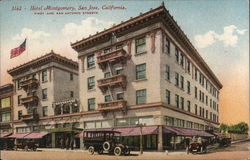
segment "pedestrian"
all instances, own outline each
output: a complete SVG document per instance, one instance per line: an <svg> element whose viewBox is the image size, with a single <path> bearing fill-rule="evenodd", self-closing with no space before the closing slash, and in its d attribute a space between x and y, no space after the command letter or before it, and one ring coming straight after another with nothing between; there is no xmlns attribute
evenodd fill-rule
<svg viewBox="0 0 250 160"><path fill-rule="evenodd" d="M74 138L71 138L70 144L71 150L74 150Z"/></svg>
<svg viewBox="0 0 250 160"><path fill-rule="evenodd" d="M66 149L68 150L69 149L69 145L71 144L69 144L70 142L68 137L66 140Z"/></svg>

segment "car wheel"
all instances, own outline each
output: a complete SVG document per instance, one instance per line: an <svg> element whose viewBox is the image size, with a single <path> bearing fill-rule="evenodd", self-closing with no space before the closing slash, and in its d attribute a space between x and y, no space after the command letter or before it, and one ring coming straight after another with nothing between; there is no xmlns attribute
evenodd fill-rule
<svg viewBox="0 0 250 160"><path fill-rule="evenodd" d="M28 147L27 144L24 148L25 151L28 151Z"/></svg>
<svg viewBox="0 0 250 160"><path fill-rule="evenodd" d="M119 147L115 147L114 152L114 153L116 156L120 156L122 152L122 149Z"/></svg>
<svg viewBox="0 0 250 160"><path fill-rule="evenodd" d="M17 151L18 147L17 149L17 146L14 146L14 150Z"/></svg>
<svg viewBox="0 0 250 160"><path fill-rule="evenodd" d="M33 151L36 151L37 149L37 147L33 147Z"/></svg>
<svg viewBox="0 0 250 160"><path fill-rule="evenodd" d="M94 154L94 147L92 146L91 145L88 149L89 154L92 155Z"/></svg>
<svg viewBox="0 0 250 160"><path fill-rule="evenodd" d="M109 145L111 144L107 141L103 143L103 147L104 151L106 151L110 150L111 145Z"/></svg>

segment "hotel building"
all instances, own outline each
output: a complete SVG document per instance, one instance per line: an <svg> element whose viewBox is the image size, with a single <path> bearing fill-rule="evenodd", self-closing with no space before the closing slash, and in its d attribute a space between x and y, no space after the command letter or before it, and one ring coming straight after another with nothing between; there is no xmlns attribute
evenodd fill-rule
<svg viewBox="0 0 250 160"><path fill-rule="evenodd" d="M73 131L69 128L80 126L78 122L72 116L70 119L64 118L65 119L59 118L65 115L69 115L80 112L80 106L78 98L78 63L67 58L59 55L51 51L50 53L21 65L9 70L8 73L12 76L14 85L13 106L13 128L14 134L10 137L19 139L26 138L32 138L31 134L28 136L31 132L50 131L51 134L44 134L38 135L38 133L34 136L47 136L45 141L42 143L50 144L50 147L55 147L59 144L59 139L66 136L71 136L62 133ZM68 129L61 130L63 127Z"/></svg>
<svg viewBox="0 0 250 160"><path fill-rule="evenodd" d="M133 18L81 40L71 44L71 47L78 53L79 65L78 73L79 75L79 97L82 110L81 123L84 129L89 129L108 128L122 131L123 140L130 145L139 146L138 126L143 124L142 131L144 144L144 148L149 149L156 149L160 150L168 148L177 148L185 136L211 136L203 130L216 130L219 125L219 91L222 87L221 83L194 47L163 4L162 6Z"/></svg>

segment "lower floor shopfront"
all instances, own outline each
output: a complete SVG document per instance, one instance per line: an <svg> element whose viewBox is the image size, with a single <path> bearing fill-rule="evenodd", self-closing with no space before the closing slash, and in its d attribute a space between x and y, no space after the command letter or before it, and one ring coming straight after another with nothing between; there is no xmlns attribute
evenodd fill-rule
<svg viewBox="0 0 250 160"><path fill-rule="evenodd" d="M78 114L69 114L42 118L37 122L28 122L30 123L18 122L14 123L14 134L47 132L47 134L35 140L39 142L39 147L58 148L66 148L69 143L75 148L84 148L84 139L83 132L89 130L115 130L121 132L121 141L129 146L133 146L134 150L139 150L140 144L140 136L142 136L143 142L143 148L146 150L173 150L185 148L187 138L200 137L208 139L212 139L214 136L205 130L217 130L219 123L195 115L190 117L190 113L186 114L167 108L161 106L157 107L153 107L141 108L128 110L126 114L118 111L108 113L104 115L99 112L95 111Z"/></svg>

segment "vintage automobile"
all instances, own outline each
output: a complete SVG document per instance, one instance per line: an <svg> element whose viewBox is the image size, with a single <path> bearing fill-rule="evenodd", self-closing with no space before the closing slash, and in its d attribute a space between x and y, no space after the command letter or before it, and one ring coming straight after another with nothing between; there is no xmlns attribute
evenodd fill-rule
<svg viewBox="0 0 250 160"><path fill-rule="evenodd" d="M25 142L19 143L14 146L14 150L16 150L21 149L26 151L31 150L36 151L37 149L37 144L34 144L36 143L29 141L31 142Z"/></svg>
<svg viewBox="0 0 250 160"><path fill-rule="evenodd" d="M130 153L130 149L127 145L123 144L120 143L120 132L115 131L111 131L102 130L98 131L85 131L84 134L84 145L86 149L88 149L89 154L94 154L94 152L98 152L98 154L102 154L103 152L112 153L116 155L116 156L125 155L129 155Z"/></svg>
<svg viewBox="0 0 250 160"><path fill-rule="evenodd" d="M223 137L221 138L219 138L218 143L219 141L219 146L222 147L226 147L231 145L231 138Z"/></svg>
<svg viewBox="0 0 250 160"><path fill-rule="evenodd" d="M192 140L189 145L187 149L187 153L193 153L191 154L198 153L207 153L207 144L208 146L207 140L203 139L199 140Z"/></svg>

